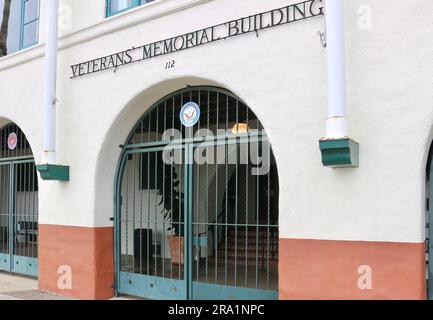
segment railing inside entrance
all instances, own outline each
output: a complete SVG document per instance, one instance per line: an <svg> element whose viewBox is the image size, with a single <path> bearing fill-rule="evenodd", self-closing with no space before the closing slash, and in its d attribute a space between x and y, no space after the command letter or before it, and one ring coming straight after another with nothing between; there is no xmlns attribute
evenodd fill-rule
<svg viewBox="0 0 433 320"><path fill-rule="evenodd" d="M183 90L168 97L158 104L139 122L125 146L120 167L117 188L116 244L117 276L117 292L153 298L190 299L276 299L278 295L278 174L274 158L265 134L258 119L243 102L224 90L200 87ZM194 128L183 128L178 118L181 107L188 102L194 102L201 107L202 116ZM165 139L170 131L170 139Z"/></svg>

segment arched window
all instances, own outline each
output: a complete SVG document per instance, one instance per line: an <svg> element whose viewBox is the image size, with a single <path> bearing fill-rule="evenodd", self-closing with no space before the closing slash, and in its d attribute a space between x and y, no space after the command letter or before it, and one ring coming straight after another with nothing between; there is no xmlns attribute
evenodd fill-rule
<svg viewBox="0 0 433 320"><path fill-rule="evenodd" d="M260 122L257 117L244 102L226 90L210 87L194 87L178 91L168 96L153 107L136 126L134 133L128 140L128 144L151 143L170 139L170 130L174 129L178 136L174 137L176 139L193 139L200 140L200 137L221 137L245 134L254 135L265 134L264 130ZM197 123L192 127L186 127L181 123L180 112L184 105L191 102L197 104L200 108L200 117Z"/></svg>
<svg viewBox="0 0 433 320"><path fill-rule="evenodd" d="M25 157L33 157L32 151L29 143L26 137L20 128L15 124L9 124L1 129L0 134L0 159L12 158Z"/></svg>

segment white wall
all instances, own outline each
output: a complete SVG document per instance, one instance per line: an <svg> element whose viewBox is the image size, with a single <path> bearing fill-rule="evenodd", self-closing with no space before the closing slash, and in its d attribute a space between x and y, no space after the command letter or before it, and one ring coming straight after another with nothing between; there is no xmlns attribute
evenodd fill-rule
<svg viewBox="0 0 433 320"><path fill-rule="evenodd" d="M316 33L323 28L323 17L260 32L259 38L251 34L153 59L122 68L115 73L109 71L71 80L69 65L222 22L296 2L281 0L248 0L248 8L242 0L194 1L202 5L180 10L171 0L160 0L153 5L107 20L99 25L64 36L60 43L62 50L59 57L58 160L71 166L71 183L46 182L40 185L40 223L99 227L112 225L114 181L120 149L133 125L150 106L165 95L186 85L213 84L232 90L252 108L262 122L270 138L280 174L280 237L355 240L418 242L424 241L425 203L424 188L426 157L432 138L433 111L433 45L431 17L433 2L420 0L400 2L389 0L346 0L347 67L348 99L351 136L361 143L361 168L334 170L322 167L318 141L325 133L326 105L326 61ZM42 45L0 60L0 116L17 122L28 136L38 161L41 153ZM359 27L359 8L366 5L373 10L372 30L364 30ZM176 59L176 68L169 71L164 70L165 62ZM84 17L76 23L83 26L89 25Z"/></svg>

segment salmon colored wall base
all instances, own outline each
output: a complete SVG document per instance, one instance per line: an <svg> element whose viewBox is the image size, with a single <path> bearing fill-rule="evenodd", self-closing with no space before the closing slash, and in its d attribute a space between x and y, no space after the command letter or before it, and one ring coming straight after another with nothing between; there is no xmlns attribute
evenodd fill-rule
<svg viewBox="0 0 433 320"><path fill-rule="evenodd" d="M280 239L279 287L280 299L324 299L328 300L333 299L426 299L425 264L425 244L333 241ZM114 296L114 285L113 228L90 228L47 225L39 225L39 289L52 292L65 296L82 299L108 299ZM368 274L361 274L360 266L368 266L371 270L371 289L365 287L366 281L360 281L368 278ZM63 279L65 266L71 270L71 288L64 288Z"/></svg>
<svg viewBox="0 0 433 320"><path fill-rule="evenodd" d="M368 242L327 241L280 239L279 287L280 293L280 299L348 300L369 299L408 299L413 300L426 298L425 266L425 244L384 243ZM361 287L365 287L365 275L358 273L360 266L369 266L371 270L371 289L361 290L358 284L360 278Z"/></svg>
<svg viewBox="0 0 433 320"><path fill-rule="evenodd" d="M113 228L90 228L58 226L54 225L39 225L39 289L55 293L64 296L89 300L98 299L107 299L114 296L114 277ZM64 272L65 267L71 269L71 288L65 288L65 279L60 272Z"/></svg>

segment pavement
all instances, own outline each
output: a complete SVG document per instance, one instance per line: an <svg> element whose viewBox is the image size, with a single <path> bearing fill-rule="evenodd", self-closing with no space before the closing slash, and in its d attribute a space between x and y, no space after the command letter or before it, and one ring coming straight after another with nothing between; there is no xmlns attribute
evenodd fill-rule
<svg viewBox="0 0 433 320"><path fill-rule="evenodd" d="M38 290L38 284L36 279L28 278L9 274L0 272L0 300L69 300L66 298L56 295Z"/></svg>
<svg viewBox="0 0 433 320"><path fill-rule="evenodd" d="M0 272L0 300L71 300L73 299L38 290L38 283L36 279L19 276ZM121 297L110 299L113 300L137 300L132 297L123 296L125 297Z"/></svg>

